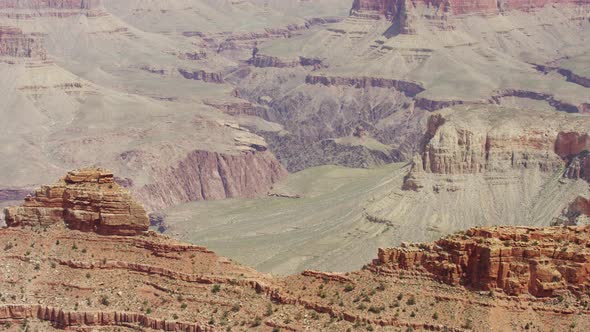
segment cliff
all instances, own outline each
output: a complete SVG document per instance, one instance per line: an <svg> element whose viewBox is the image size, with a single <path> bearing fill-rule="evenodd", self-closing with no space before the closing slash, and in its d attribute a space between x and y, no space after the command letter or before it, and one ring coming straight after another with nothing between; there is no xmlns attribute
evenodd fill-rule
<svg viewBox="0 0 590 332"><path fill-rule="evenodd" d="M5 0L0 3L0 9L93 9L99 7L101 3L101 0Z"/></svg>
<svg viewBox="0 0 590 332"><path fill-rule="evenodd" d="M565 169L564 177L588 180L590 171L587 152L590 148L590 141L586 132L590 126L589 118L583 116L557 115L544 114L516 115L508 109L489 109L477 119L478 110L473 109L465 112L469 107L455 107L454 111L446 110L430 116L427 123L427 129L422 140L421 152L413 159L413 166L405 185L406 189L415 189L421 187L419 178L427 174L446 175L487 174L504 174L513 171L539 172L549 174Z"/></svg>
<svg viewBox="0 0 590 332"><path fill-rule="evenodd" d="M297 275L280 277L262 274L217 255L203 247L182 243L152 232L146 232L139 236L102 236L94 232L73 232L58 222L41 229L14 227L0 229L0 264L4 273L0 277L0 326L46 331L103 329L107 330L214 331L227 329L260 330L279 329L289 331L311 330L341 331L364 325L368 331L375 327L437 331L475 331L510 330L514 321L533 322L539 330L562 330L574 321L582 331L590 328L587 308L590 255L590 227L558 227L548 228L502 227L468 230L427 245L409 245L396 249L380 249L379 258L362 270L346 273L331 273L309 270ZM67 199L89 208L96 207L96 200L115 182L111 173L97 170L72 171L61 182L68 192ZM64 198L60 196L43 197L39 192L27 200L45 206L61 206ZM60 185L47 186L46 191L59 191ZM472 290L497 290L486 294ZM558 295L559 301L543 298ZM499 314L506 319L494 319ZM550 320L540 319L549 314Z"/></svg>
<svg viewBox="0 0 590 332"><path fill-rule="evenodd" d="M112 173L101 169L83 169L70 172L56 184L42 187L36 190L33 196L27 196L23 205L19 207L9 207L4 210L6 223L9 227L30 226L46 226L64 222L69 228L87 232L94 232L105 235L134 235L142 233L148 229L149 223L145 210L131 196L127 191L119 186L115 181Z"/></svg>
<svg viewBox="0 0 590 332"><path fill-rule="evenodd" d="M413 24L416 17L425 18L432 21L440 20L444 21L453 17L472 15L488 16L495 15L500 15L508 11L533 11L547 6L584 5L590 5L590 0L538 0L532 1L516 0L405 0L354 0L351 11L351 15L376 19L384 18L392 22L397 32L405 34L410 34L414 32Z"/></svg>
<svg viewBox="0 0 590 332"><path fill-rule="evenodd" d="M473 229L441 239L432 244L418 245L410 245L400 248L379 250L379 257L368 268L373 269L407 270L427 273L437 280L453 285L464 285L475 289L501 291L509 295L529 294L539 297L557 296L569 290L575 294L582 295L590 289L590 227L573 227L534 228L526 227L501 227Z"/></svg>
<svg viewBox="0 0 590 332"><path fill-rule="evenodd" d="M408 12L414 11L428 13L434 16L488 14L499 14L506 11L513 10L529 11L551 5L586 4L590 3L588 0L537 0L533 1L521 0L456 0L420 0L416 1L402 0L354 0L351 11L354 14L369 12L392 19L398 18Z"/></svg>
<svg viewBox="0 0 590 332"><path fill-rule="evenodd" d="M19 28L7 26L0 26L0 56L4 56L22 58L32 58L45 60L47 56L46 52L43 46L41 36L32 34L24 34Z"/></svg>
<svg viewBox="0 0 590 332"><path fill-rule="evenodd" d="M141 201L156 209L191 201L206 200L216 200L228 198L252 198L266 193L273 184L287 175L287 171L264 146L254 146L261 151L247 151L236 154L232 154L204 151L195 151L191 152L174 166L155 170L152 175L154 182L138 188L134 188L134 192ZM134 158L130 155L125 155L126 159Z"/></svg>

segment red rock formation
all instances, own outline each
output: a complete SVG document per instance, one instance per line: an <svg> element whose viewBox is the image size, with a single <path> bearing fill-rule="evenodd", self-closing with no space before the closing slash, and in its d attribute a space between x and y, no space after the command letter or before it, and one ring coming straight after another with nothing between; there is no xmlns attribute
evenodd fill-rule
<svg viewBox="0 0 590 332"><path fill-rule="evenodd" d="M32 58L45 60L47 55L45 50L43 47L41 37L37 35L32 35L24 34L19 28L6 26L0 26L0 56L4 56L24 58Z"/></svg>
<svg viewBox="0 0 590 332"><path fill-rule="evenodd" d="M555 153L559 155L560 157L565 158L571 157L579 154L585 151L590 151L590 136L588 133L566 132L560 132L557 137L555 144Z"/></svg>
<svg viewBox="0 0 590 332"><path fill-rule="evenodd" d="M149 223L145 210L137 203L133 199L127 190L120 187L115 181L112 173L99 169L83 169L69 172L66 177L54 185L40 187L33 196L26 197L23 206L5 208L5 220L8 227L27 226L46 226L64 221L69 228L89 232L94 232L105 235L134 235L142 233L148 229Z"/></svg>
<svg viewBox="0 0 590 332"><path fill-rule="evenodd" d="M464 233L459 233L437 241L432 244L389 249L380 249L378 258L367 268L372 269L408 270L427 273L436 279L452 285L462 284L479 290L499 290L511 295L529 294L539 297L555 296L567 290L577 294L586 293L590 288L590 226L575 227L532 228L528 227L498 227L483 229L471 229Z"/></svg>
<svg viewBox="0 0 590 332"><path fill-rule="evenodd" d="M207 326L197 323L180 322L172 320L165 320L152 318L145 314L136 312L110 311L94 311L90 312L78 311L68 311L58 308L48 306L38 305L15 304L0 306L0 320L13 320L36 319L49 322L56 327L64 329L83 326L87 327L96 326L123 326L127 324L136 324L144 328L156 330L169 331L202 332L214 330Z"/></svg>

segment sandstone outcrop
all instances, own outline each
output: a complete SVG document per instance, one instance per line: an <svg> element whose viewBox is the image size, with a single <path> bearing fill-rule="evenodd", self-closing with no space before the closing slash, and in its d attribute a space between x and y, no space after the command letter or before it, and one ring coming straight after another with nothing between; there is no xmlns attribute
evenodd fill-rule
<svg viewBox="0 0 590 332"><path fill-rule="evenodd" d="M421 186L419 178L429 173L449 176L471 174L499 174L523 170L550 174L565 169L563 175L567 178L588 180L590 171L590 163L587 151L590 147L590 140L586 132L589 125L587 117L580 116L570 119L568 115L556 117L554 121L533 113L529 119L522 118L517 122L509 117L510 110L491 110L473 123L466 119L480 111L473 110L469 113L440 112L429 117L423 141L422 152L414 158L412 169L405 183L405 189L417 189ZM571 131L562 129L579 126L576 130ZM464 114L461 119L452 114Z"/></svg>
<svg viewBox="0 0 590 332"><path fill-rule="evenodd" d="M2 267L0 277L0 326L8 327L21 325L33 330L105 330L216 331L230 328L234 330L265 330L278 327L282 330L344 331L357 326L437 331L472 331L510 330L513 321L534 322L540 330L560 329L575 321L582 331L590 327L588 317L588 237L590 229L581 227L476 229L439 240L437 244L380 250L379 259L361 271L342 273L306 271L301 274L284 277L265 275L221 257L203 247L185 244L149 231L141 236L102 236L92 232L74 232L54 223L45 229L13 228L0 229L0 263ZM497 288L498 292L475 292L469 287L477 289ZM78 175L76 181L86 181L87 177ZM542 297L561 295L560 300ZM529 292L533 296L512 296ZM506 320L495 320L496 315L501 315ZM539 319L550 314L551 320Z"/></svg>
<svg viewBox="0 0 590 332"><path fill-rule="evenodd" d="M82 169L70 172L56 184L42 187L36 190L33 196L27 196L23 205L19 207L9 207L5 209L5 221L9 227L28 226L47 226L58 223L64 222L69 228L87 232L94 232L104 235L136 235L148 230L149 222L145 209L133 199L128 191L120 187L115 181L112 173L101 169Z"/></svg>
<svg viewBox="0 0 590 332"><path fill-rule="evenodd" d="M24 34L21 29L15 27L5 26L0 26L0 56L5 56L21 58L30 58L44 60L46 59L47 55L42 43L42 36L31 34Z"/></svg>
<svg viewBox="0 0 590 332"><path fill-rule="evenodd" d="M502 14L509 11L531 11L548 6L570 5L577 6L590 4L590 0L540 0L534 1L512 0L422 0L415 1L405 0L354 0L351 12L352 16L364 17L374 19L379 19L383 18L392 21L395 33L408 34L414 34L416 30L416 17L424 18L430 21L434 26L438 26L440 30L448 30L453 28L446 22L451 18L470 15L489 16Z"/></svg>
<svg viewBox="0 0 590 332"><path fill-rule="evenodd" d="M460 125L447 122L442 115L433 115L429 119L425 136L425 146L421 157L414 167L419 172L421 168L426 173L449 174L475 174L494 171L499 172L519 168L536 169L546 172L557 170L563 163L560 157L552 152L555 145L556 133L552 134L550 129L539 128L525 128L511 132L511 128L502 129L497 127L488 129L484 128L476 129L468 124Z"/></svg>
<svg viewBox="0 0 590 332"><path fill-rule="evenodd" d="M40 321L47 321L57 328L64 329L83 326L87 327L98 326L123 326L129 324L135 324L141 327L154 330L173 331L200 332L213 331L207 325L196 323L180 322L172 320L157 319L151 318L145 314L137 312L111 311L91 311L87 312L71 311L67 311L60 308L38 305L5 305L0 307L0 321L5 320L17 320L36 319Z"/></svg>
<svg viewBox="0 0 590 332"><path fill-rule="evenodd" d="M458 15L480 15L499 14L506 11L515 10L528 11L541 8L545 6L552 5L582 4L589 3L587 0L540 0L534 1L512 0L477 0L473 1L459 0L420 0L416 1L400 0L354 0L351 12L354 14L373 13L375 15L391 19L395 19L411 11L421 11L435 16Z"/></svg>
<svg viewBox="0 0 590 332"><path fill-rule="evenodd" d="M452 285L463 285L481 290L498 290L510 295L530 294L537 297L557 296L568 290L578 295L585 294L590 288L590 228L585 226L577 227L532 228L528 227L501 227L473 229L441 239L432 244L418 245L407 245L401 248L379 250L379 258L368 268L378 269L406 270L429 273L433 278Z"/></svg>

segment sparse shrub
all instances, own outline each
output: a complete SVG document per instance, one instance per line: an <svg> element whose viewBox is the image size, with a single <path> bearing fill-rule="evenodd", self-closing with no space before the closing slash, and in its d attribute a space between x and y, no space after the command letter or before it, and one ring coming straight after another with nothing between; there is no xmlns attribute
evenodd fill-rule
<svg viewBox="0 0 590 332"><path fill-rule="evenodd" d="M188 305L186 303L182 303L180 307L181 307L182 310L186 309Z"/></svg>
<svg viewBox="0 0 590 332"><path fill-rule="evenodd" d="M10 242L9 242L5 244L4 249L6 251L7 251L13 248L15 246Z"/></svg>
<svg viewBox="0 0 590 332"><path fill-rule="evenodd" d="M439 316L437 312L435 312L432 317L434 320L438 320Z"/></svg>
<svg viewBox="0 0 590 332"><path fill-rule="evenodd" d="M240 306L239 304L235 304L233 305L231 310L234 312L239 312L240 310Z"/></svg>
<svg viewBox="0 0 590 332"><path fill-rule="evenodd" d="M415 305L416 303L415 297L413 294L407 301L406 303L409 305Z"/></svg>
<svg viewBox="0 0 590 332"><path fill-rule="evenodd" d="M385 310L385 308L383 307L370 306L368 310L370 312L376 314L378 314Z"/></svg>
<svg viewBox="0 0 590 332"><path fill-rule="evenodd" d="M104 295L103 295L100 300L100 303L105 306L109 306L110 302L108 296Z"/></svg>
<svg viewBox="0 0 590 332"><path fill-rule="evenodd" d="M175 312L172 317L173 317L174 320L177 320L179 317Z"/></svg>
<svg viewBox="0 0 590 332"><path fill-rule="evenodd" d="M221 286L219 284L215 284L212 288L212 290L211 290L213 294L215 294L219 292L221 290Z"/></svg>
<svg viewBox="0 0 590 332"><path fill-rule="evenodd" d="M350 292L354 290L354 286L350 284L347 284L344 289L345 292Z"/></svg>
<svg viewBox="0 0 590 332"><path fill-rule="evenodd" d="M267 305L267 309L265 313L265 316L271 316L273 313L272 305L270 303Z"/></svg>
<svg viewBox="0 0 590 332"><path fill-rule="evenodd" d="M415 312L413 310L410 314L410 318L411 316L412 318L416 316Z"/></svg>
<svg viewBox="0 0 590 332"><path fill-rule="evenodd" d="M403 294L401 293L397 296L397 300L400 301L403 299Z"/></svg>
<svg viewBox="0 0 590 332"><path fill-rule="evenodd" d="M256 327L261 325L262 323L262 319L260 317L256 317L253 323L252 322L252 327Z"/></svg>
<svg viewBox="0 0 590 332"><path fill-rule="evenodd" d="M73 249L71 250L77 250L78 248L76 244L74 243L71 248Z"/></svg>
<svg viewBox="0 0 590 332"><path fill-rule="evenodd" d="M386 289L386 285L382 282L380 282L376 289L379 291L384 291Z"/></svg>

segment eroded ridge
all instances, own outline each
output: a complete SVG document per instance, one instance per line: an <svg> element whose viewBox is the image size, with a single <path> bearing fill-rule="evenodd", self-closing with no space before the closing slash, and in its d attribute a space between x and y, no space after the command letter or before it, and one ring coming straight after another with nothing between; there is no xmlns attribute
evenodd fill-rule
<svg viewBox="0 0 590 332"><path fill-rule="evenodd" d="M468 331L513 330L515 320L530 328L563 330L574 325L582 330L590 329L589 292L590 229L586 227L559 227L547 228L501 227L468 230L427 245L406 245L401 248L380 250L378 258L363 270L346 273L333 273L309 270L297 275L282 277L266 275L218 256L206 248L177 241L150 231L135 233L131 236L104 234L97 227L83 233L59 221L59 213L41 223L42 212L52 204L61 210L64 202L75 202L91 208L101 207L101 189L115 189L112 173L89 169L71 172L59 183L26 199L25 207L36 208L37 219L0 230L0 329L27 328L42 330L117 330L128 331L146 329L166 331L272 330L299 331L392 330L407 329L435 331ZM128 213L119 219L122 230L136 222ZM61 195L42 194L60 187Z"/></svg>
<svg viewBox="0 0 590 332"><path fill-rule="evenodd" d="M560 295L567 291L577 294L586 294L590 288L590 228L586 226L574 227L534 228L530 227L497 227L486 229L475 228L468 231L441 239L432 244L408 245L401 248L383 249L379 250L379 258L373 262L370 268L375 269L386 268L427 272L436 279L452 285L464 285L480 290L498 290L510 295L530 294L537 297L547 297Z"/></svg>
<svg viewBox="0 0 590 332"><path fill-rule="evenodd" d="M5 219L8 227L24 226L45 226L57 223L65 222L69 228L84 231L92 231L105 235L136 235L148 230L149 222L145 209L135 201L127 190L120 187L115 181L112 173L102 169L93 169L89 168L69 172L66 176L54 185L44 186L36 190L33 196L26 197L23 205L19 207L10 207L5 209Z"/></svg>

